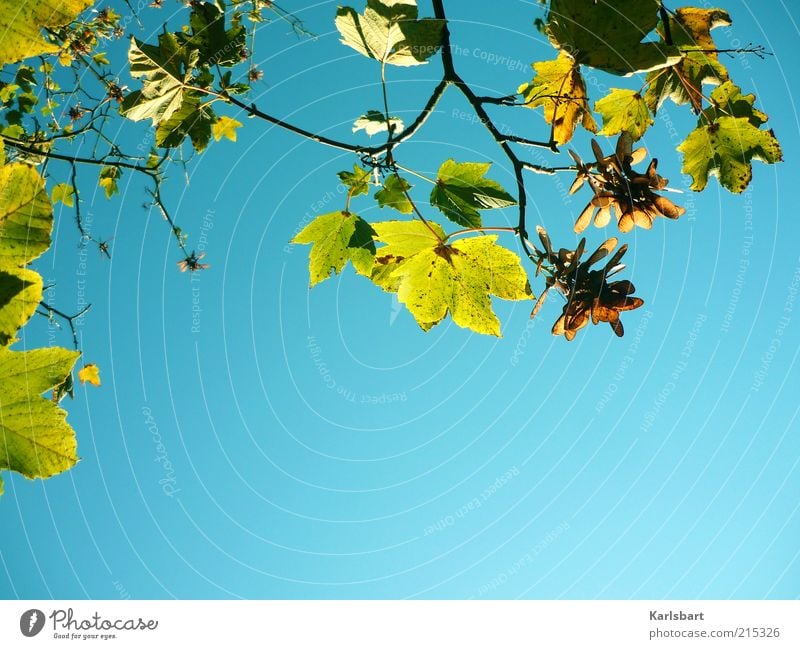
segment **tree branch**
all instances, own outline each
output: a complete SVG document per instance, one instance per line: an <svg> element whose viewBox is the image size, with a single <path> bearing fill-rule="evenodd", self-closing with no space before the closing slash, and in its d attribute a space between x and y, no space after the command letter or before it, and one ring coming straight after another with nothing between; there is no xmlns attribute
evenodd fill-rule
<svg viewBox="0 0 800 649"><path fill-rule="evenodd" d="M526 254L531 260L536 261L528 246L527 239L526 220L527 198L523 171L527 166L518 157L509 144L514 138L501 133L489 116L484 108L482 98L478 97L467 83L456 72L452 55L449 29L443 4L443 0L432 0L435 18L445 21L442 36L442 61L444 69L444 79L458 88L470 104L486 129L501 148L512 165L517 187L518 199L518 225L516 229L523 249ZM546 144L538 144L558 153L557 145L552 141ZM526 144L537 145L531 141L525 141Z"/></svg>
<svg viewBox="0 0 800 649"><path fill-rule="evenodd" d="M501 135L504 141L516 143L522 145L549 149L555 152L559 151L553 142L536 141L511 135Z"/></svg>
<svg viewBox="0 0 800 649"><path fill-rule="evenodd" d="M713 48L700 49L696 48L680 49L678 50L682 53L690 53L695 52L706 53L727 54L732 57L735 54L753 54L763 60L767 56L773 56L774 54L766 49L763 45L758 45L748 44L747 46L736 48L729 48L725 49Z"/></svg>
<svg viewBox="0 0 800 649"><path fill-rule="evenodd" d="M100 166L109 166L134 170L144 173L149 176L155 177L155 173L152 169L138 164L125 162L118 160L110 160L107 158L113 156L105 156L98 158L90 158L60 154L52 151L44 151L29 147L24 142L5 136L2 138L6 144L21 152L44 157L45 158L59 160L74 164L78 163L95 165Z"/></svg>
<svg viewBox="0 0 800 649"><path fill-rule="evenodd" d="M77 313L71 316L70 316L51 306L42 300L39 305L46 310L46 314L40 311L36 312L46 317L51 320L53 320L53 316L57 316L65 320L68 324L72 334L74 349L79 351L77 332L73 321L84 315L91 308L91 304L87 305Z"/></svg>
<svg viewBox="0 0 800 649"><path fill-rule="evenodd" d="M391 140L392 147L412 137L427 120L430 116L447 88L449 84L446 79L442 79L437 85L420 113L412 123L397 137ZM382 153L388 146L388 144L372 149L366 149L366 152L375 155Z"/></svg>
<svg viewBox="0 0 800 649"><path fill-rule="evenodd" d="M293 125L281 119L272 116L260 110L256 107L255 103L247 104L239 100L235 97L226 93L221 95L223 99L236 106L242 109L250 115L268 122L308 139L331 147L356 153L364 153L366 148L335 140Z"/></svg>
<svg viewBox="0 0 800 649"><path fill-rule="evenodd" d="M219 95L224 100L244 110L247 114L258 118L280 127L307 139L338 149L369 156L375 156L385 153L398 144L412 137L424 124L435 108L447 88L448 82L443 79L437 85L420 113L410 125L398 137L393 137L384 144L375 146L360 146L332 139L296 126L259 110L254 103L248 104L226 93ZM208 93L206 89L196 88L196 90Z"/></svg>

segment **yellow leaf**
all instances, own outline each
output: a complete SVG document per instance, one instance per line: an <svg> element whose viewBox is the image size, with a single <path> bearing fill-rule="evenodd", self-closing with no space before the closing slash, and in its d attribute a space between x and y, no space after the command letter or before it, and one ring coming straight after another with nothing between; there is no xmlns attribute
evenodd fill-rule
<svg viewBox="0 0 800 649"><path fill-rule="evenodd" d="M589 131L596 132L597 128L587 101L586 87L577 62L565 52L561 52L556 60L538 62L533 64L536 75L530 83L521 85L517 91L523 96L526 107L533 108L543 107L546 122L553 125L553 137L557 144L564 144L571 140L578 121Z"/></svg>
<svg viewBox="0 0 800 649"><path fill-rule="evenodd" d="M710 33L713 28L731 26L731 19L728 13L721 9L705 9L689 7L684 7L675 11L674 16L671 20L672 24L671 34L675 43L682 46L695 46L708 51L707 53L712 55L714 59L718 58L715 50L716 46Z"/></svg>
<svg viewBox="0 0 800 649"><path fill-rule="evenodd" d="M92 363L90 363L85 365L78 373L78 378L82 384L87 382L94 386L99 387L101 384L99 373L99 367Z"/></svg>
<svg viewBox="0 0 800 649"><path fill-rule="evenodd" d="M66 207L74 207L74 191L72 186L66 183L60 183L52 188L52 203L62 202Z"/></svg>
<svg viewBox="0 0 800 649"><path fill-rule="evenodd" d="M483 334L501 336L500 322L492 308L491 296L513 301L533 299L527 275L515 253L496 244L497 235L466 237L449 243L443 230L435 223L425 224L418 221L389 221L372 224L380 242L386 244L377 250L372 280L386 291L395 292L400 303L404 304L424 331L428 331L450 314L455 325ZM380 270L383 265L387 266L386 271Z"/></svg>
<svg viewBox="0 0 800 649"><path fill-rule="evenodd" d="M242 123L237 120L222 115L212 126L212 130L215 141L219 141L223 136L235 143L237 138L236 133L236 129L242 126Z"/></svg>
<svg viewBox="0 0 800 649"><path fill-rule="evenodd" d="M106 166L101 169L99 180L99 186L103 188L107 199L110 199L114 194L118 193L117 181L120 177L120 173L118 167Z"/></svg>
<svg viewBox="0 0 800 649"><path fill-rule="evenodd" d="M38 0L34 1L0 0L0 65L17 62L25 58L58 51L58 46L49 38L43 38L42 27L58 27L69 24L84 10L92 4L92 0Z"/></svg>

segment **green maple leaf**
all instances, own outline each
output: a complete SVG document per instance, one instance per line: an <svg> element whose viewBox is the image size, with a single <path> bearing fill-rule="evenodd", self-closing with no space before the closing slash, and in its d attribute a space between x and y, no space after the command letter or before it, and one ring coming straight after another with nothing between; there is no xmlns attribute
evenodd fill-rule
<svg viewBox="0 0 800 649"><path fill-rule="evenodd" d="M187 44L199 51L198 63L228 67L240 62L240 56L246 45L246 28L237 22L229 29L225 30L225 13L212 3L194 3L190 18L190 24L192 31L191 37L185 39Z"/></svg>
<svg viewBox="0 0 800 649"><path fill-rule="evenodd" d="M17 330L26 323L35 312L42 298L43 285L41 276L36 272L22 268L17 269L3 268L0 272L0 346L8 345L14 341Z"/></svg>
<svg viewBox="0 0 800 649"><path fill-rule="evenodd" d="M580 66L571 56L564 52L560 52L558 58L554 60L537 62L532 65L536 75L531 82L520 86L517 92L523 96L526 107L534 109L543 106L546 123L553 124L553 137L556 143L565 144L571 140L578 122L582 123L583 127L592 132L596 132L597 128L588 104L585 83L580 72Z"/></svg>
<svg viewBox="0 0 800 649"><path fill-rule="evenodd" d="M375 198L381 208L388 206L393 208L402 213L409 214L413 212L413 207L406 194L407 191L411 189L411 185L405 180L394 174L390 174L384 182L383 188L375 193Z"/></svg>
<svg viewBox="0 0 800 649"><path fill-rule="evenodd" d="M52 207L44 187L44 180L33 167L19 162L0 167L0 470L7 469L19 472L29 478L50 476L69 468L76 462L74 432L65 422L65 412L39 394L65 383L79 354L56 347L22 352L10 351L7 346L14 341L17 330L33 315L41 300L42 290L42 277L25 266L49 248L52 225Z"/></svg>
<svg viewBox="0 0 800 649"><path fill-rule="evenodd" d="M403 262L403 258L397 258L391 255L377 255L375 259L375 263L371 272L370 277L372 282L387 292L395 293L399 290L400 279L393 274Z"/></svg>
<svg viewBox="0 0 800 649"><path fill-rule="evenodd" d="M697 127L678 148L684 155L682 171L691 175L693 181L691 188L698 192L706 187L709 175L717 175L722 185L733 193L742 193L752 179L752 159L772 164L782 160L781 147L772 130L759 129L767 120L767 115L754 107L754 95L743 95L738 87L728 81L715 90L710 97L712 105L701 113Z"/></svg>
<svg viewBox="0 0 800 649"><path fill-rule="evenodd" d="M0 351L0 468L17 472L28 478L47 478L70 468L78 461L74 432L66 421L66 413L50 400L39 396L44 392L61 386L70 374L79 353L60 348L39 349L22 352L11 351L4 347ZM0 494L2 494L2 483L0 479Z"/></svg>
<svg viewBox="0 0 800 649"><path fill-rule="evenodd" d="M731 82L727 81L714 90L710 95L711 105L702 112L701 123L703 120L711 122L720 117L726 116L745 117L757 128L768 120L768 116L754 106L755 94L742 94L741 89Z"/></svg>
<svg viewBox="0 0 800 649"><path fill-rule="evenodd" d="M155 46L143 43L133 37L129 51L130 74L143 80L142 90L130 93L124 100L120 109L121 114L134 121L149 119L155 124L170 118L182 105L187 84L191 81L193 71L199 56L198 50L182 48L175 35L170 33L164 33L159 36L159 45Z"/></svg>
<svg viewBox="0 0 800 649"><path fill-rule="evenodd" d="M733 193L742 193L752 179L752 169L751 160L756 159L770 164L782 161L782 150L772 130L761 130L755 126L745 117L721 117L711 123L700 126L689 134L687 138L678 148L684 155L682 170L693 178L691 188L696 191L700 191L706 187L709 175L718 175L721 184Z"/></svg>
<svg viewBox="0 0 800 649"><path fill-rule="evenodd" d="M30 57L59 51L59 44L43 39L41 31L43 27L59 27L72 22L80 13L91 5L94 0L38 0L34 2L15 0L0 0L0 56L0 66Z"/></svg>
<svg viewBox="0 0 800 649"><path fill-rule="evenodd" d="M691 103L696 113L701 111L703 99L702 84L719 84L728 80L728 71L719 61L716 46L710 33L713 28L731 25L730 15L722 9L680 8L669 18L670 34L674 45L680 48L684 56L678 63L665 69L650 72L647 77L648 88L644 96L651 111L655 112L668 98L677 104ZM665 31L662 24L658 29L663 36Z"/></svg>
<svg viewBox="0 0 800 649"><path fill-rule="evenodd" d="M478 236L447 243L443 230L435 223L426 224L419 221L392 221L372 224L379 242L386 243L376 253L376 268L382 265L389 266L389 276L383 271L373 272L373 281L387 290L396 290L399 301L406 306L422 329L427 331L440 322L449 314L458 326L483 334L501 336L500 323L492 308L491 295L508 300L525 300L533 298L526 274L517 255L496 243L497 236Z"/></svg>
<svg viewBox="0 0 800 649"><path fill-rule="evenodd" d="M342 171L337 174L341 180L342 184L350 188L349 192L351 197L369 193L369 184L372 174L371 170L365 169L354 163L354 172Z"/></svg>
<svg viewBox="0 0 800 649"><path fill-rule="evenodd" d="M160 121L156 130L156 143L159 147L170 148L178 147L188 135L196 152L201 152L208 146L212 133L212 126L216 119L213 110L208 105L201 105L200 99L197 93L186 93L180 108L167 119Z"/></svg>
<svg viewBox="0 0 800 649"><path fill-rule="evenodd" d="M681 58L677 47L668 47L661 43L641 42L658 24L659 0L607 0L597 3L584 0L551 0L547 23L548 36L555 46L567 51L579 62L611 73L625 76L674 64Z"/></svg>
<svg viewBox="0 0 800 649"><path fill-rule="evenodd" d="M50 235L52 228L52 206L44 188L44 182L33 166L22 163L13 163L0 167L0 268L15 267L25 265L46 251L50 244Z"/></svg>
<svg viewBox="0 0 800 649"><path fill-rule="evenodd" d="M419 20L416 0L367 0L367 5L363 14L359 14L352 7L338 7L335 22L343 43L365 56L375 59L381 62L399 66L410 66L424 64L440 48L444 21L431 18Z"/></svg>
<svg viewBox="0 0 800 649"><path fill-rule="evenodd" d="M437 174L436 184L430 195L430 203L442 211L447 218L466 227L480 227L481 223L480 210L503 208L516 204L516 200L498 183L484 177L490 167L490 163L458 163L450 158L441 165Z"/></svg>
<svg viewBox="0 0 800 649"><path fill-rule="evenodd" d="M319 216L292 239L292 243L313 244L309 257L310 284L312 287L330 277L331 273L339 274L349 260L358 273L369 276L372 268L375 249L373 240L374 232L368 223L353 213L338 211Z"/></svg>
<svg viewBox="0 0 800 649"><path fill-rule="evenodd" d="M626 131L636 140L640 139L645 132L654 122L647 105L642 96L637 92L633 90L612 88L609 94L595 103L595 109L603 118L603 127L598 134L609 136Z"/></svg>
<svg viewBox="0 0 800 649"><path fill-rule="evenodd" d="M33 167L18 162L0 167L0 346L5 346L14 340L17 331L34 313L42 297L42 280L39 274L24 267L44 252L49 246L52 227L52 207L46 193L43 180Z"/></svg>

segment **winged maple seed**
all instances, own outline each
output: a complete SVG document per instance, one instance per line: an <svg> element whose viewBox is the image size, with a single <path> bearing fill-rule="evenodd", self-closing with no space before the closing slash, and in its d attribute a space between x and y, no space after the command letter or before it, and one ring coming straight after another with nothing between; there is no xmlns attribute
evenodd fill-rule
<svg viewBox="0 0 800 649"><path fill-rule="evenodd" d="M542 304L548 291L554 287L566 296L567 302L552 329L553 335L563 335L569 340L573 340L579 330L586 326L590 320L595 324L607 322L618 337L625 333L620 318L620 312L635 309L643 305L643 299L631 295L636 289L629 280L621 280L610 283L606 280L626 267L619 262L627 250L627 244L621 246L601 270L590 270L592 266L612 252L619 241L615 238L610 238L585 260L581 262L585 247L586 240L582 238L575 250L563 249L555 252L544 228L537 227L538 234L545 251L535 250L539 257L537 272L543 271L546 275L546 288L535 305L531 317L535 316Z"/></svg>
<svg viewBox="0 0 800 649"><path fill-rule="evenodd" d="M631 151L632 137L624 131L618 140L615 152L606 157L597 142L592 139L592 147L596 161L592 163L584 163L574 151L569 152L577 165L577 176L570 189L570 193L576 193L587 181L595 195L579 216L574 227L575 232L579 233L585 230L593 219L596 227L605 227L610 221L612 213L617 220L620 232L629 232L635 225L647 229L651 228L656 217L663 216L675 220L684 213L685 209L674 204L671 200L654 192L666 189L668 180L657 174L657 159L652 159L645 173L641 174L633 170L632 166L642 161L646 155L646 150L642 148Z"/></svg>
<svg viewBox="0 0 800 649"><path fill-rule="evenodd" d="M201 252L198 256L194 251L183 259L176 263L182 272L188 271L193 272L206 269L210 267L210 265L206 263L200 263L200 260L205 257L205 252Z"/></svg>

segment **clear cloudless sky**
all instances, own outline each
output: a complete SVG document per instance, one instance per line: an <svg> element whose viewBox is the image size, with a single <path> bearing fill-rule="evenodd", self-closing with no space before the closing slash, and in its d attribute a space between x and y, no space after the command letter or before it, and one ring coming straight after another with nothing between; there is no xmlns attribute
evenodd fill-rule
<svg viewBox="0 0 800 649"><path fill-rule="evenodd" d="M83 460L71 471L43 483L4 473L6 493L0 500L0 596L20 598L795 598L800 590L800 442L798 416L800 328L798 223L794 205L798 175L798 4L720 0L735 22L713 33L721 49L761 43L775 56L726 58L733 80L757 97L782 145L786 162L771 167L755 161L753 183L743 195L733 197L712 178L705 193L669 194L688 214L621 237L631 245L626 272L647 304L622 316L627 335L617 340L606 325L584 329L572 344L549 334L562 302L550 299L536 320L529 321L530 303L494 302L504 327L502 339L473 334L446 321L425 335L405 309L351 270L308 291L307 247L286 245L305 219L344 207L335 172L353 167L355 156L319 145L231 110L243 123L237 142L215 142L186 169L173 165L164 198L211 268L194 276L178 272L179 254L159 213L147 209L143 182L124 173L120 195L107 202L96 186L96 170L82 170L79 181L91 233L114 240L111 262L90 248L81 253L71 211L58 207L54 248L37 262L58 308L72 312L83 299L94 305L79 327L85 361L101 366L102 388L78 388L67 406ZM338 139L368 142L350 129L355 117L381 105L379 67L341 44L333 24L336 2L284 1L317 37L297 39L281 21L265 26L255 51L265 79L255 85L253 100L269 113ZM554 51L532 24L543 12L536 2L447 1L457 69L480 94L508 94L531 77L530 61L552 58ZM489 175L513 190L510 166L460 95L450 89L418 136L396 150L401 164L431 175L445 159L495 162ZM572 223L588 199L588 189L565 199L571 176L529 175L530 222L546 225L557 246L575 246ZM694 124L689 110L668 103L643 141L674 188L688 189L675 147ZM411 122L442 73L438 59L422 67L388 70L391 111ZM548 136L541 115L525 109L494 108L498 127L534 140ZM186 10L171 0L160 10L144 9L142 28L131 22L126 30L151 43L164 21L185 20ZM70 344L69 335L37 317L25 330L21 345ZM152 129L120 120L111 134L126 149L151 145ZM592 100L637 81L593 73L587 81ZM569 165L566 153L519 149L533 163ZM362 196L352 207L370 221L395 217ZM486 214L485 223L516 224L514 208ZM136 88L123 66L125 41L111 51L124 83ZM572 146L589 159L589 136L580 132ZM587 231L590 247L616 232ZM428 189L416 186L415 194L424 205ZM53 164L53 182L68 170Z"/></svg>

